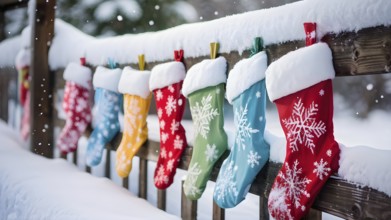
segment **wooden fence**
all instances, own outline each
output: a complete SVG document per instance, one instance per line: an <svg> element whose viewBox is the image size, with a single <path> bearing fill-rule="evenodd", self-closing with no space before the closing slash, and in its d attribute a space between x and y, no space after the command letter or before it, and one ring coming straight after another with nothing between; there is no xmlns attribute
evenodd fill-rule
<svg viewBox="0 0 391 220"><path fill-rule="evenodd" d="M333 53L333 61L337 76L354 76L385 73L390 71L391 63L391 27L380 26L361 30L357 32L342 33L338 35L332 34L326 35L322 40L328 43ZM383 193L368 187L359 187L342 179L335 174L327 182L317 197L309 214L305 219L321 219L321 211L346 219L391 219L391 198ZM250 189L250 193L258 195L260 200L260 219L268 219L267 200L272 184L282 164L270 162L261 170ZM140 158L139 173L139 185L138 196L145 199L147 195L147 161L157 161L160 143L148 140L136 155ZM267 46L265 49L271 62L291 51L304 46L304 41L296 41L283 44ZM189 201L182 192L181 215L183 219L197 219L197 201ZM179 168L187 171L189 165L193 148L189 145L183 154ZM241 56L237 53L222 54L227 60L231 69L238 60L248 56L248 51ZM157 202L157 207L166 210L166 191L158 189ZM224 219L225 211L213 203L213 219ZM211 174L210 180L215 181L222 163L228 153L228 151L217 163ZM109 145L105 148L110 151L115 151L121 140L122 135L120 132ZM64 88L61 69L56 74L55 86L54 91ZM200 57L184 60L185 66L189 68L207 57ZM106 156L105 176L110 178L110 157ZM63 127L64 121L60 119L54 119L55 126ZM146 69L150 69L158 63L147 63ZM128 188L128 179L123 179L123 187ZM90 136L91 129L85 135ZM86 167L87 172L90 172L90 168ZM74 157L74 163L78 158ZM136 64L131 65L136 68Z"/></svg>

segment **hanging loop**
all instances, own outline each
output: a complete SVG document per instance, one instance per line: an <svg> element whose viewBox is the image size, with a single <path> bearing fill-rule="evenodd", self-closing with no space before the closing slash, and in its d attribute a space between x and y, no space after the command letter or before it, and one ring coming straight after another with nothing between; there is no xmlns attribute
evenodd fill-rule
<svg viewBox="0 0 391 220"><path fill-rule="evenodd" d="M215 59L217 57L217 53L219 48L219 43L217 42L214 42L210 43L210 57L211 59Z"/></svg>
<svg viewBox="0 0 391 220"><path fill-rule="evenodd" d="M80 59L80 63L82 66L86 66L86 58L85 57L81 57Z"/></svg>
<svg viewBox="0 0 391 220"><path fill-rule="evenodd" d="M140 54L139 56L138 54L138 60L139 70L144 71L145 65L145 58L144 54Z"/></svg>
<svg viewBox="0 0 391 220"><path fill-rule="evenodd" d="M264 47L263 46L263 39L260 37L256 37L255 39L254 37L253 46L251 49L251 56L256 54L257 53L261 51L263 51Z"/></svg>
<svg viewBox="0 0 391 220"><path fill-rule="evenodd" d="M180 62L182 61L184 53L185 52L181 49L182 50L174 50L174 57L175 61Z"/></svg>
<svg viewBox="0 0 391 220"><path fill-rule="evenodd" d="M315 22L305 22L304 25L304 29L306 36L306 46L309 46L315 43L316 43L316 28L317 26Z"/></svg>
<svg viewBox="0 0 391 220"><path fill-rule="evenodd" d="M113 69L116 68L116 64L114 60L115 59L109 58L108 59L108 64L109 68Z"/></svg>

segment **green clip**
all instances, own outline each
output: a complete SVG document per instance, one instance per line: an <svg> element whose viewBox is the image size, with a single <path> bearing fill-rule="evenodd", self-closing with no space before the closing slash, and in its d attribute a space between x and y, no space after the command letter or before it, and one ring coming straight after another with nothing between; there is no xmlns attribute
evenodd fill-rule
<svg viewBox="0 0 391 220"><path fill-rule="evenodd" d="M255 55L256 54L264 49L263 44L263 39L261 37L257 37L255 38L254 39L253 46L251 50L251 56Z"/></svg>

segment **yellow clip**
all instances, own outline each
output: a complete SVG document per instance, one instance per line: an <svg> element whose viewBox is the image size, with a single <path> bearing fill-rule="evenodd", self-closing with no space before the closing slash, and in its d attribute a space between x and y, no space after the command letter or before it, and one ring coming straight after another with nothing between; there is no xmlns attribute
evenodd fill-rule
<svg viewBox="0 0 391 220"><path fill-rule="evenodd" d="M142 55L138 55L138 60L139 70L144 71L145 65L145 58L144 54L140 54Z"/></svg>
<svg viewBox="0 0 391 220"><path fill-rule="evenodd" d="M211 59L215 59L217 56L217 52L219 48L219 43L217 42L214 42L210 43L210 57Z"/></svg>

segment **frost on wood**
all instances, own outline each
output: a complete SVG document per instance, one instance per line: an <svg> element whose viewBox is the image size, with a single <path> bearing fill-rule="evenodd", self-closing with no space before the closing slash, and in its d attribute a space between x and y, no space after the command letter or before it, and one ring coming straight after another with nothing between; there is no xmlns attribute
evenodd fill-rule
<svg viewBox="0 0 391 220"><path fill-rule="evenodd" d="M196 196L200 194L201 192L201 190L195 186L198 177L201 173L202 172L198 163L196 161L188 170L187 177L184 186L185 193L192 196Z"/></svg>
<svg viewBox="0 0 391 220"><path fill-rule="evenodd" d="M243 149L244 151L246 147L245 144L245 139L247 138L251 138L251 134L257 133L260 131L257 129L252 128L250 122L248 121L247 114L248 112L247 103L244 108L241 105L238 111L237 107L235 110L234 118L234 122L237 130L235 140L235 142L238 146L238 150Z"/></svg>
<svg viewBox="0 0 391 220"><path fill-rule="evenodd" d="M206 139L208 134L210 130L209 124L215 117L219 115L218 109L217 108L213 108L211 104L212 99L212 95L210 94L209 93L207 97L203 96L201 100L201 104L197 101L194 106L191 106L191 111L194 123L195 129L197 134L199 134L204 138Z"/></svg>
<svg viewBox="0 0 391 220"><path fill-rule="evenodd" d="M315 146L314 139L315 135L318 138L326 132L326 127L324 121L316 121L316 118L318 110L318 105L313 102L307 110L304 106L300 98L298 102L294 103L292 114L288 119L282 119L283 124L288 130L287 137L289 141L289 147L294 151L298 151L299 144L303 144L310 149L313 154Z"/></svg>

